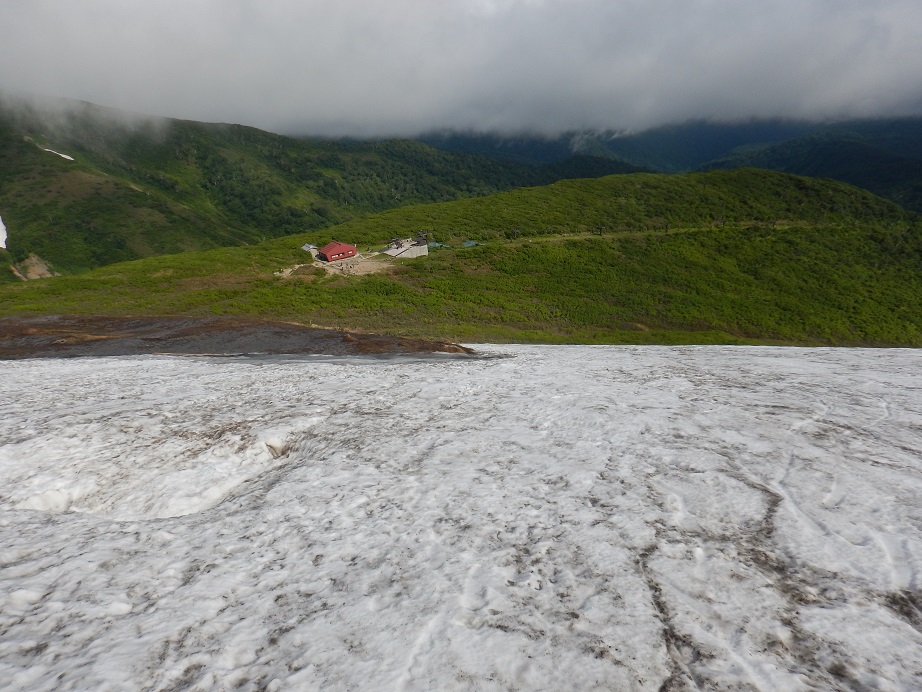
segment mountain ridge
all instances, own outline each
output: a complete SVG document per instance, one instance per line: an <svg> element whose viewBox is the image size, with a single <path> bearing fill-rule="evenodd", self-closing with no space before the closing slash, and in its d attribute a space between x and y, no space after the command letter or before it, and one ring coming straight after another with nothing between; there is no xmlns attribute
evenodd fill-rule
<svg viewBox="0 0 922 692"><path fill-rule="evenodd" d="M802 175L827 177L857 185L917 211L922 211L922 177L918 171L922 158L922 117L853 120L831 123L773 120L724 123L697 121L662 126L636 133L609 131L570 132L554 137L441 132L421 137L422 141L451 150L472 152L517 161L551 161L558 157L581 152L625 162L656 172L676 173L723 168L761 167Z"/></svg>

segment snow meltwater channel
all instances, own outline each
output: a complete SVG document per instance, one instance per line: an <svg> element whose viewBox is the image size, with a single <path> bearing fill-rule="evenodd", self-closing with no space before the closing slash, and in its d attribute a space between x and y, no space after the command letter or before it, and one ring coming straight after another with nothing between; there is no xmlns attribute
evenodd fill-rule
<svg viewBox="0 0 922 692"><path fill-rule="evenodd" d="M0 680L6 689L52 690L127 689L409 690L922 689L922 351L689 347L489 347L482 351L511 358L386 360L129 358L0 362Z"/></svg>

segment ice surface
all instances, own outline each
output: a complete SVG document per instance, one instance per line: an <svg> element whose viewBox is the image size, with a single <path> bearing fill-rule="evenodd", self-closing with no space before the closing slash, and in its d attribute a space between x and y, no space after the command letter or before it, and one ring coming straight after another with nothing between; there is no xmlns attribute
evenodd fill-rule
<svg viewBox="0 0 922 692"><path fill-rule="evenodd" d="M0 679L13 689L650 689L922 689L922 623L919 573L922 551L922 351L698 347L484 347L514 358L483 360L354 361L139 358L0 362Z"/></svg>
<svg viewBox="0 0 922 692"><path fill-rule="evenodd" d="M57 155L58 156L67 160L74 161L73 157L66 154L61 153L45 147L44 151L52 153Z"/></svg>

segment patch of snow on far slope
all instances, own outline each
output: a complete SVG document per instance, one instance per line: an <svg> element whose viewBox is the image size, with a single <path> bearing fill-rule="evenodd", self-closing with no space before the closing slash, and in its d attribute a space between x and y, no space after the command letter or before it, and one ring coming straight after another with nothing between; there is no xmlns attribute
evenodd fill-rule
<svg viewBox="0 0 922 692"><path fill-rule="evenodd" d="M58 155L58 156L67 160L74 161L74 158L70 156L47 148L45 148L44 151L52 153Z"/></svg>
<svg viewBox="0 0 922 692"><path fill-rule="evenodd" d="M5 225L3 222L2 217L0 217L0 248L6 248L7 232Z"/></svg>
<svg viewBox="0 0 922 692"><path fill-rule="evenodd" d="M0 675L14 689L168 688L365 689L922 689L922 528L918 516L922 482L922 351L906 350L484 346L515 358L407 363L139 358L0 362L0 381L15 395L0 400Z"/></svg>

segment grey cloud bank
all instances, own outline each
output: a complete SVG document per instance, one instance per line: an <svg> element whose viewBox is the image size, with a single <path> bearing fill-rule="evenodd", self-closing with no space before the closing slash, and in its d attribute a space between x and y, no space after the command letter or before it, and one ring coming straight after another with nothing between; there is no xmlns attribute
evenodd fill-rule
<svg viewBox="0 0 922 692"><path fill-rule="evenodd" d="M246 0L81 0L34 0L0 6L0 89L69 97L145 113L213 121L242 122L278 132L335 135L411 135L436 128L547 132L590 128L637 129L694 118L730 121L763 116L828 120L849 117L922 114L922 51L918 42L922 5L918 0L396 0L387 2L322 0L262 2Z"/></svg>

